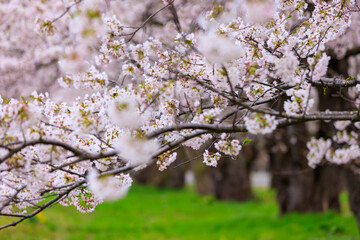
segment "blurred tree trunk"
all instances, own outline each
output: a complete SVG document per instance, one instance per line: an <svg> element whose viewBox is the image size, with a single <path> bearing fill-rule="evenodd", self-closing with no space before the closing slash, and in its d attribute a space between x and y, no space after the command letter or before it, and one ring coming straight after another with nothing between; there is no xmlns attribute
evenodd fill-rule
<svg viewBox="0 0 360 240"><path fill-rule="evenodd" d="M205 164L200 161L194 164L196 183L196 189L199 194L211 194L220 200L228 200L245 201L255 198L251 189L250 174L251 165L256 156L256 151L252 145L253 144L247 144L240 152L239 156L235 160L225 156L220 159L216 168L206 166ZM217 152L216 148L212 147L208 150L211 152Z"/></svg>
<svg viewBox="0 0 360 240"><path fill-rule="evenodd" d="M328 205L325 205L325 209L330 209L340 211L341 205L340 207L339 196L340 192L345 189L345 183L344 170L343 166L331 165L327 162L324 166L316 168L315 175L316 180L317 184L314 193L315 199L320 195L324 195L328 196ZM333 95L337 93L337 90L331 89L318 89L319 97L319 111L325 111L328 109L337 110L344 109L344 105L346 106L350 105L333 97ZM329 123L321 122L319 131L316 137L322 137L325 139L331 138L333 134L336 130L333 125L333 123Z"/></svg>
<svg viewBox="0 0 360 240"><path fill-rule="evenodd" d="M253 144L248 144L242 149L236 159L227 158L223 157L218 163L217 168L212 168L211 171L212 179L214 187L214 194L217 199L222 200L229 200L246 201L254 198L254 196L251 188L250 173L252 163L256 157L256 151L253 146Z"/></svg>
<svg viewBox="0 0 360 240"><path fill-rule="evenodd" d="M296 126L291 126L281 130L276 134L275 141L271 144L270 159L270 166L272 177L272 185L277 191L277 199L281 214L284 214L295 211L300 212L318 212L330 209L340 211L339 195L342 188L341 181L339 181L341 174L339 167L335 166L327 166L319 167L314 170L308 167L306 156L306 146L307 136L305 126L300 125Z"/></svg>
<svg viewBox="0 0 360 240"><path fill-rule="evenodd" d="M331 137L334 131L333 123L329 124L323 122L312 123L311 128L305 124L290 126L275 133L275 138L270 139L269 143L271 148L270 155L270 165L272 176L272 185L277 191L277 197L281 214L283 214L294 211L305 212L313 211L318 212L330 209L340 211L339 195L344 186L344 177L343 168L338 166L334 166L327 163L323 166L319 166L315 169L311 169L308 165L306 157L307 151L306 142L310 140L310 136L314 136L318 138L322 137L326 139ZM337 99L332 96L337 93L337 89L325 89L321 88L311 90L313 94L318 92L318 100L316 108L321 111L325 111L327 109L336 110L344 108L344 102ZM343 69L347 67L339 64L335 65L339 68Z"/></svg>
<svg viewBox="0 0 360 240"><path fill-rule="evenodd" d="M274 141L270 144L270 169L272 177L272 185L277 191L277 199L281 214L283 214L295 211L304 212L308 211L312 207L311 203L312 173L306 163L304 153L305 144L301 132L301 127L297 126L291 126L276 133Z"/></svg>
<svg viewBox="0 0 360 240"><path fill-rule="evenodd" d="M180 148L177 152L177 158L175 162L170 165L167 169L162 172L159 171L157 167L156 162L137 172L133 174L135 181L140 184L149 185L153 185L161 188L165 187L170 188L183 188L185 184L185 173L187 168L187 164L178 165L183 162L186 161L187 157L184 148Z"/></svg>
<svg viewBox="0 0 360 240"><path fill-rule="evenodd" d="M346 179L347 187L349 195L349 201L350 207L357 221L359 232L360 230L360 167L354 166L349 167L346 172ZM357 162L358 166L360 166L360 161L358 158Z"/></svg>
<svg viewBox="0 0 360 240"><path fill-rule="evenodd" d="M206 165L201 161L203 161L203 157L201 156L200 158L193 161L192 164L192 170L194 171L195 179L195 188L197 193L201 195L210 195L214 194L215 191L213 182L211 174L212 167L210 167ZM198 151L188 149L187 154L188 152L188 158L199 156L204 152L204 148Z"/></svg>
<svg viewBox="0 0 360 240"><path fill-rule="evenodd" d="M348 166L345 171L345 176L346 184L349 196L349 201L350 207L357 221L359 232L360 230L360 159L356 159L358 160L353 161L352 165ZM340 60L332 57L329 64L329 71L333 77L338 77L339 76L346 79L350 75L348 74L349 64L348 59L344 59ZM338 102L333 100L333 102L327 101L327 109L333 109L332 105L336 107L337 109L341 109L341 107L347 106L347 110L353 110L353 105L346 101L339 101L342 100L340 97ZM341 88L340 90L329 92L335 94L333 93L341 92ZM344 92L341 93L344 94ZM323 104L326 105L326 103Z"/></svg>
<svg viewBox="0 0 360 240"><path fill-rule="evenodd" d="M344 189L343 176L343 172L342 167L331 165L324 165L326 166L315 168L313 180L314 184L312 195L312 202L313 206L312 210L315 211L336 210L334 211L340 212L341 208L339 198L340 193Z"/></svg>

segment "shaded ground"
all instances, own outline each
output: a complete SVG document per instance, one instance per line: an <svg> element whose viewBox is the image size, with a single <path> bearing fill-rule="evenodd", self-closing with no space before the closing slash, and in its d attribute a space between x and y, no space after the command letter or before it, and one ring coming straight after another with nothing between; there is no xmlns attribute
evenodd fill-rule
<svg viewBox="0 0 360 240"><path fill-rule="evenodd" d="M234 202L217 202L211 197L199 197L191 190L161 190L150 187L134 186L126 198L116 202L103 204L97 207L94 213L86 214L79 213L73 208L68 208L60 206L54 206L39 217L34 218L14 228L5 229L0 231L0 240L15 239L19 240L34 239L38 240L45 239L55 240L60 239L78 239L135 240L149 239L160 240L165 239L178 240L182 239L207 240L289 240L359 240L355 219L351 215L348 208L346 196L342 196L343 210L342 216L332 212L320 214L291 214L281 218L278 217L278 210L274 200L274 193L268 190L256 190L259 200L241 204ZM5 222L4 217L0 222Z"/></svg>

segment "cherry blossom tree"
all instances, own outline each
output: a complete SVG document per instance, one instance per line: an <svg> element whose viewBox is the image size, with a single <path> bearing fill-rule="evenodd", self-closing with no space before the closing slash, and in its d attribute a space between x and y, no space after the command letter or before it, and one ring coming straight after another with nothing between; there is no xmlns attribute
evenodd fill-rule
<svg viewBox="0 0 360 240"><path fill-rule="evenodd" d="M359 103L360 87L359 80L360 8L354 0L312 1L299 0L227 1L147 0L143 1L88 0L38 1L2 0L0 4L1 17L0 56L0 80L4 86L0 109L0 215L8 217L9 223L0 228L13 226L57 203L67 206L74 205L80 212L90 212L104 200L114 200L125 196L132 182L129 172L138 170L155 161L160 171L166 170L177 157L176 151L181 145L199 150L210 138L216 151L203 150L203 162L210 167L216 167L224 156L236 158L246 145L250 135L271 135L277 129L307 122L322 124L329 121L334 127L334 134L326 139L311 137L307 142L309 166L313 168L323 164L345 165L355 175L349 182L353 184L360 171L358 167L360 154L358 135L360 124ZM52 100L48 93L32 92L28 97L8 98L5 89L12 89L16 93L24 82L36 83L36 89L45 92L49 86L54 86L55 78L62 87L88 90L89 94L67 103ZM335 100L343 103L341 109L319 109L316 94L324 94L331 89L336 92ZM341 60L348 63L347 68L329 68L332 62ZM360 223L360 210L353 198L351 205ZM353 187L352 196L360 193Z"/></svg>

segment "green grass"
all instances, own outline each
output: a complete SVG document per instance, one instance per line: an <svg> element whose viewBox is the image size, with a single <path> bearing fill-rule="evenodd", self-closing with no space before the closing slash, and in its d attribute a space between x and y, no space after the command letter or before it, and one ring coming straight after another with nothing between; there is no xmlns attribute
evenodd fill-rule
<svg viewBox="0 0 360 240"><path fill-rule="evenodd" d="M341 215L331 212L319 214L292 214L279 218L273 191L257 189L258 200L245 203L215 201L212 197L199 197L191 189L181 190L158 189L150 187L134 186L126 198L116 202L102 204L97 207L94 213L84 214L78 212L72 207L68 208L60 206L55 206L45 212L41 218L33 218L15 227L0 231L0 240L15 239L23 240L32 239L48 239L52 240L63 239L77 239L136 240L148 239L160 240L164 239L225 240L235 239L242 240L316 240L324 239L335 240L360 240L355 220L351 215L348 208L346 196L342 196L343 210ZM1 218L0 223L6 220Z"/></svg>

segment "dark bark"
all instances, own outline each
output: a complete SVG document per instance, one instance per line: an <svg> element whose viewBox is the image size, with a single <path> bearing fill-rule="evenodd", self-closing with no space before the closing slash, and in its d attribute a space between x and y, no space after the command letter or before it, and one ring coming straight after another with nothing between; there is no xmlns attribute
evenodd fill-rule
<svg viewBox="0 0 360 240"><path fill-rule="evenodd" d="M201 195L212 195L215 191L213 182L211 174L211 167L207 166L202 162L203 158L201 157L193 162L192 165L192 170L194 171L195 177L195 188L197 193ZM202 153L199 151L190 151L188 152L189 156L194 156L194 157Z"/></svg>
<svg viewBox="0 0 360 240"><path fill-rule="evenodd" d="M170 188L180 188L184 187L185 183L185 173L188 165L181 165L175 168L178 165L184 161L188 157L184 153L184 149L180 148L177 152L177 160L173 163L165 170L162 172L159 171L157 167L156 162L147 167L146 168L134 173L133 174L135 181L140 184L153 185L161 188L165 187Z"/></svg>
<svg viewBox="0 0 360 240"><path fill-rule="evenodd" d="M306 212L311 207L309 190L311 187L311 170L306 166L306 162L304 158L304 142L299 142L299 135L295 135L302 129L298 126L294 127L293 126L276 133L276 138L271 147L270 158L270 168L272 176L272 185L277 191L277 199L281 214L289 213L293 211ZM296 140L291 141L291 137Z"/></svg>
<svg viewBox="0 0 360 240"><path fill-rule="evenodd" d="M345 178L349 196L349 201L350 207L357 221L359 232L360 230L360 159L356 159L345 171ZM348 76L349 62L343 59L339 60L332 58L329 64L329 72L331 77L335 77L340 76L345 80ZM351 110L354 106L348 102L340 98L336 99L328 97L328 98L324 100L329 100L322 104L325 105L324 109L345 109ZM359 51L359 48L356 48L346 54L345 59ZM327 95L333 94L332 95L336 94L340 92L344 95L347 93L341 89L337 89L339 90L331 92ZM333 101L329 101L330 98Z"/></svg>
<svg viewBox="0 0 360 240"><path fill-rule="evenodd" d="M214 189L214 194L217 199L222 200L227 200L246 201L254 198L254 196L251 187L250 177L251 163L255 160L256 156L256 149L250 144L242 148L240 152L239 156L234 159L227 157L223 157L218 163L217 168L212 168L211 173Z"/></svg>
<svg viewBox="0 0 360 240"><path fill-rule="evenodd" d="M350 207L357 221L359 232L360 230L360 168L355 166L352 168L348 168L346 172L346 179L347 187L349 195L349 201Z"/></svg>
<svg viewBox="0 0 360 240"><path fill-rule="evenodd" d="M292 126L282 130L277 133L275 139L276 144L273 143L270 153L270 165L272 177L272 185L277 191L277 199L281 214L284 214L295 211L300 212L318 212L330 209L340 211L339 195L342 189L342 185L338 178L342 176L340 167L334 166L327 166L319 167L314 170L308 167L306 156L306 143L307 139L305 126ZM328 187L331 183L331 188Z"/></svg>
<svg viewBox="0 0 360 240"><path fill-rule="evenodd" d="M313 206L311 211L319 211L317 212L328 210L330 209L335 211L340 212L341 208L339 199L339 195L344 188L343 185L343 172L341 167L332 165L327 165L317 168L313 173L313 186L312 191L311 202Z"/></svg>
<svg viewBox="0 0 360 240"><path fill-rule="evenodd" d="M344 175L342 167L335 166L331 166L327 163L313 170L308 165L306 157L307 151L306 142L310 140L310 136L314 136L318 138L322 137L327 139L332 137L334 130L333 123L320 122L312 124L313 129L310 134L305 125L306 124L288 127L277 132L273 138L269 140L272 150L270 153L270 161L272 176L272 185L277 191L277 196L281 214L283 214L294 211L305 212L313 211L318 212L330 209L340 211L339 195L344 186ZM319 96L318 107L319 111L332 110L342 110L349 105L345 103L338 97L333 96L338 93L338 89L323 88L319 87L317 90L313 89L312 92L317 91ZM347 64L333 60L330 64L332 75L347 69Z"/></svg>
<svg viewBox="0 0 360 240"><path fill-rule="evenodd" d="M195 184L197 193L204 195L214 195L219 200L228 200L245 201L255 198L251 189L250 176L250 171L251 165L256 156L256 151L252 145L253 144L248 144L241 150L239 155L235 160L223 155L218 162L218 166L216 168L207 166L202 162L202 158L196 160L192 165L195 175ZM218 152L213 146L209 148L209 152ZM201 152L189 153L193 156L196 156L203 152L203 150Z"/></svg>
<svg viewBox="0 0 360 240"><path fill-rule="evenodd" d="M220 200L227 200L246 201L254 198L251 188L249 170L247 166L246 160L239 158L235 160L229 159L225 159L219 163L218 167L212 170L214 190L215 197Z"/></svg>

